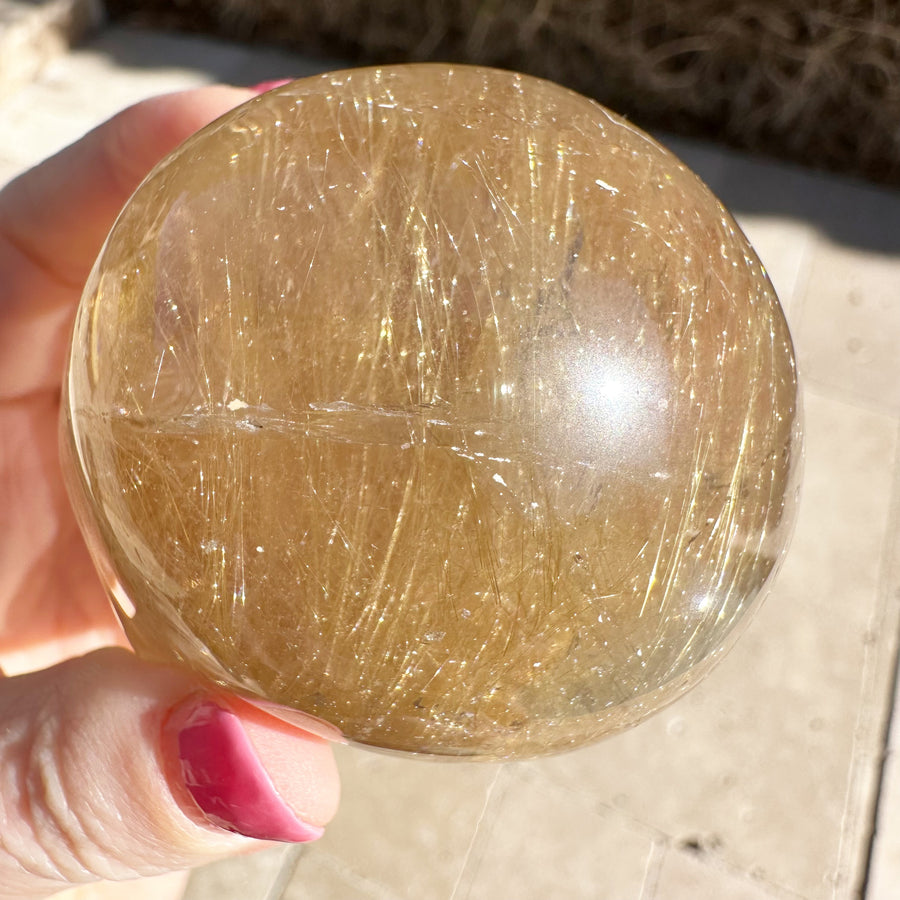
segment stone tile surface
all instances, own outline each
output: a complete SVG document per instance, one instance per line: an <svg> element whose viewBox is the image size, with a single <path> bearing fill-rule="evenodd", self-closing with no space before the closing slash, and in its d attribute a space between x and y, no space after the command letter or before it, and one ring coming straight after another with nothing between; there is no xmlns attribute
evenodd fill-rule
<svg viewBox="0 0 900 900"><path fill-rule="evenodd" d="M487 811L501 767L489 764L475 765L408 759L352 748L337 748L343 783L343 806L323 839L302 856L295 877L302 882L308 861L323 852L340 861L340 871L348 878L354 878L401 900L442 900L451 896L460 877L477 827Z"/></svg>
<svg viewBox="0 0 900 900"><path fill-rule="evenodd" d="M311 854L304 855L300 863L292 873L286 888L277 900L323 900L328 897L337 900L395 900L394 895L385 888L349 871L343 861L323 851L318 850ZM191 900L187 897L183 900Z"/></svg>
<svg viewBox="0 0 900 900"><path fill-rule="evenodd" d="M199 868L191 873L181 900L207 900L211 898L227 898L240 896L244 900L265 900L280 895L302 850L300 846L278 845L250 855L222 861Z"/></svg>
<svg viewBox="0 0 900 900"><path fill-rule="evenodd" d="M653 888L654 895L660 898L689 898L693 900L772 900L776 897L786 895L771 892L759 882L727 870L719 865L712 865L694 851L674 851L666 853Z"/></svg>
<svg viewBox="0 0 900 900"><path fill-rule="evenodd" d="M847 400L898 415L900 411L900 251L895 255L836 244L828 238L817 242L811 264L806 298L796 329L801 349L800 364L808 382L832 391Z"/></svg>
<svg viewBox="0 0 900 900"><path fill-rule="evenodd" d="M560 895L570 900L594 900L598 896L639 899L654 863L655 833L635 825L593 803L589 796L568 791L534 777L534 773L515 764L506 768L496 799L477 832L464 871L453 897L459 900L494 900L501 897L514 897L518 900L539 900Z"/></svg>
<svg viewBox="0 0 900 900"><path fill-rule="evenodd" d="M878 802L877 815L872 823L873 835L865 900L892 900L900 894L900 714L900 686L895 668L895 680L892 721L885 748L883 776ZM898 480L892 493L893 499L892 519L888 537L889 583L896 593L895 585L900 581L900 471L897 472Z"/></svg>

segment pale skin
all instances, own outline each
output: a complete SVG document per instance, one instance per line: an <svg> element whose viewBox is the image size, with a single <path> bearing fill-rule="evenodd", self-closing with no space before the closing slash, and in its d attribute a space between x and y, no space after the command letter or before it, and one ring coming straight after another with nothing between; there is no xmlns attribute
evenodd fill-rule
<svg viewBox="0 0 900 900"><path fill-rule="evenodd" d="M187 673L154 667L133 657L98 580L73 517L62 482L57 444L61 376L70 325L86 276L119 209L152 165L198 128L253 95L243 88L211 87L149 100L124 112L0 191L0 663L7 677L0 677L0 899L46 897L73 884L174 872L263 844L217 828L193 807L178 778L163 726L171 709L195 693L211 691ZM238 715L282 799L303 821L322 826L332 818L338 801L337 774L328 744L229 697L217 698ZM132 883L120 896L142 897ZM162 884L151 895L164 897Z"/></svg>

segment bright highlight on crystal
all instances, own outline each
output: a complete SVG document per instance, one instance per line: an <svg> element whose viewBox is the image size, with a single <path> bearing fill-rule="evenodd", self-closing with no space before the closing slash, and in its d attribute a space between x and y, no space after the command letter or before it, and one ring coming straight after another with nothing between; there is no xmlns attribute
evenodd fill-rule
<svg viewBox="0 0 900 900"><path fill-rule="evenodd" d="M765 272L735 223L698 179L649 137L595 103L552 84L498 70L430 65L346 71L298 81L254 99L193 137L152 172L120 216L89 280L77 318L64 402L63 443L73 498L95 560L139 655L188 665L230 688L323 718L356 742L421 753L503 758L572 748L634 723L694 685L744 622L783 553L794 504L800 447L795 366L787 327Z"/></svg>

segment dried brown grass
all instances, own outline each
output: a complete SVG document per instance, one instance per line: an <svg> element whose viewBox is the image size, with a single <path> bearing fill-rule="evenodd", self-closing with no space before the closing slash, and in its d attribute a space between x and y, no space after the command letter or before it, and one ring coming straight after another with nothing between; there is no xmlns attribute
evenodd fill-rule
<svg viewBox="0 0 900 900"><path fill-rule="evenodd" d="M489 64L526 71L561 82L594 97L646 126L711 137L738 147L900 185L900 4L891 0L483 0L143 0L107 0L111 13L161 24L340 55L357 62L386 62L437 59Z"/></svg>

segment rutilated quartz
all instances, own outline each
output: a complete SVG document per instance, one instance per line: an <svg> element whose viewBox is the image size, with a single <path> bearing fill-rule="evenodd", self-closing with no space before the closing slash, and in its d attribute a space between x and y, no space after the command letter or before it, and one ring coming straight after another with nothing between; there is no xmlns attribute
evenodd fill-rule
<svg viewBox="0 0 900 900"><path fill-rule="evenodd" d="M694 175L650 138L601 106L550 83L490 69L425 65L348 71L302 80L256 98L197 134L153 171L118 219L90 278L77 316L64 405L63 442L76 509L102 576L137 652L153 660L189 664L222 685L325 719L353 741L415 752L486 757L541 754L578 745L636 722L696 683L746 619L783 552L794 501L799 444L796 376L789 332L765 271L731 217Z"/></svg>

